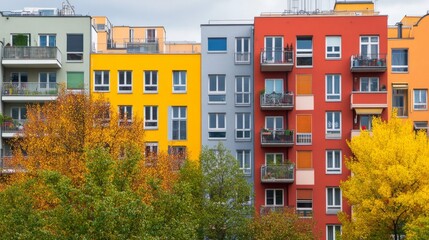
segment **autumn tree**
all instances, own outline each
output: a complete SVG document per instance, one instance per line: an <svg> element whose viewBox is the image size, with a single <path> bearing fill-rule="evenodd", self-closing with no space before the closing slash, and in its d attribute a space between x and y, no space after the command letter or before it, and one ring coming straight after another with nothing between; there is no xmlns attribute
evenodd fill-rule
<svg viewBox="0 0 429 240"><path fill-rule="evenodd" d="M429 198L429 179L426 175L429 171L429 152L427 134L422 131L415 133L412 124L397 118L394 112L391 118L387 123L379 118L373 118L372 131L362 130L359 136L353 137L349 143L353 155L346 159L346 166L351 170L352 174L349 179L341 184L343 195L353 207L352 216L347 216L343 212L340 216L343 226L343 239L388 239L392 234L396 240L405 233L405 226L412 223L420 216L427 214L427 205Z"/></svg>
<svg viewBox="0 0 429 240"><path fill-rule="evenodd" d="M224 146L220 142L213 150L207 147L203 148L200 157L202 172L203 176L202 185L204 197L203 202L203 209L201 214L202 226L204 235L210 239L232 239L240 235L242 231L245 231L247 223L251 214L252 207L248 205L251 195L251 187L244 177L242 170L239 169L238 162Z"/></svg>
<svg viewBox="0 0 429 240"><path fill-rule="evenodd" d="M291 209L286 208L279 212L270 212L267 214L259 216L255 216L249 226L249 234L251 239L266 240L281 240L285 239L304 240L310 240L317 239L313 233L315 224L314 220L310 218L299 218L297 214Z"/></svg>

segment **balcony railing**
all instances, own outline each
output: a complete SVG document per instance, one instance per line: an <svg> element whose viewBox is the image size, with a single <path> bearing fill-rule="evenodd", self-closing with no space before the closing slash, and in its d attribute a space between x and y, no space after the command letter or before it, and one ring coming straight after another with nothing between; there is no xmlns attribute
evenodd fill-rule
<svg viewBox="0 0 429 240"><path fill-rule="evenodd" d="M2 96L57 96L58 94L58 84L56 83L51 83L29 82L23 82L19 83L11 82L4 82L2 86Z"/></svg>
<svg viewBox="0 0 429 240"><path fill-rule="evenodd" d="M261 71L266 72L286 72L291 71L294 64L294 56L293 51L273 50L262 50L260 56Z"/></svg>
<svg viewBox="0 0 429 240"><path fill-rule="evenodd" d="M260 134L261 136L261 145L267 147L284 147L293 146L294 144L294 135L293 131L289 130L278 130L262 129Z"/></svg>
<svg viewBox="0 0 429 240"><path fill-rule="evenodd" d="M289 163L291 164L286 164L266 165L262 165L261 168L261 182L264 183L293 183L294 181L294 164Z"/></svg>
<svg viewBox="0 0 429 240"><path fill-rule="evenodd" d="M294 105L294 97L293 93L289 92L287 93L279 93L261 94L260 99L260 103L262 111L263 110L288 110L293 109Z"/></svg>
<svg viewBox="0 0 429 240"><path fill-rule="evenodd" d="M248 52L235 52L235 63L242 64L249 64L251 60L251 54Z"/></svg>
<svg viewBox="0 0 429 240"><path fill-rule="evenodd" d="M289 207L285 206L281 206L267 205L264 205L260 206L260 215L262 216L267 215L271 212L277 212L282 213Z"/></svg>
<svg viewBox="0 0 429 240"><path fill-rule="evenodd" d="M311 145L312 143L312 133L296 133L296 144L299 145Z"/></svg>
<svg viewBox="0 0 429 240"><path fill-rule="evenodd" d="M387 68L386 61L386 54L379 54L375 55L355 55L351 57L351 72L385 72Z"/></svg>
<svg viewBox="0 0 429 240"><path fill-rule="evenodd" d="M25 120L13 120L11 121L7 121L3 123L2 123L1 127L2 131L2 133L18 133L23 130L25 122Z"/></svg>
<svg viewBox="0 0 429 240"><path fill-rule="evenodd" d="M21 46L5 47L3 55L2 64L6 66L17 67L21 65L27 66L30 65L34 65L38 67L51 67L60 68L62 60L61 57L62 55L60 50L56 47L40 47L26 46L28 47Z"/></svg>

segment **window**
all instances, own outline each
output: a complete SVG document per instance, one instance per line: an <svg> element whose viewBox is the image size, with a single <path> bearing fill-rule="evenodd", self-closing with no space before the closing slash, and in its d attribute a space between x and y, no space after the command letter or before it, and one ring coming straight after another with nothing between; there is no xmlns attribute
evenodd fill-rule
<svg viewBox="0 0 429 240"><path fill-rule="evenodd" d="M30 34L12 34L11 37L12 46L30 46L31 41L30 40Z"/></svg>
<svg viewBox="0 0 429 240"><path fill-rule="evenodd" d="M341 76L337 74L333 75L326 75L326 101L341 101Z"/></svg>
<svg viewBox="0 0 429 240"><path fill-rule="evenodd" d="M284 94L283 85L283 79L265 79L265 94L278 93L282 94L283 92Z"/></svg>
<svg viewBox="0 0 429 240"><path fill-rule="evenodd" d="M209 93L208 91L209 99L209 103L225 103L226 101L225 79L225 75L209 75Z"/></svg>
<svg viewBox="0 0 429 240"><path fill-rule="evenodd" d="M146 142L145 145L145 165L148 166L155 166L158 154L158 142Z"/></svg>
<svg viewBox="0 0 429 240"><path fill-rule="evenodd" d="M326 173L329 174L341 174L341 150L326 150Z"/></svg>
<svg viewBox="0 0 429 240"><path fill-rule="evenodd" d="M173 93L184 93L187 91L187 87L186 82L187 72L185 71L173 71Z"/></svg>
<svg viewBox="0 0 429 240"><path fill-rule="evenodd" d="M283 130L283 117L281 116L267 116L265 120L265 128L272 130Z"/></svg>
<svg viewBox="0 0 429 240"><path fill-rule="evenodd" d="M39 73L39 88L42 89L57 89L56 74L55 72L45 72L43 73Z"/></svg>
<svg viewBox="0 0 429 240"><path fill-rule="evenodd" d="M39 46L42 47L55 47L56 45L56 35L50 34L42 34L44 35L39 35Z"/></svg>
<svg viewBox="0 0 429 240"><path fill-rule="evenodd" d="M392 49L392 72L408 72L408 49Z"/></svg>
<svg viewBox="0 0 429 240"><path fill-rule="evenodd" d="M209 139L222 139L226 138L226 114L224 113L209 113L209 130L208 128Z"/></svg>
<svg viewBox="0 0 429 240"><path fill-rule="evenodd" d="M237 38L236 39L235 63L250 63L250 38L246 37L239 37Z"/></svg>
<svg viewBox="0 0 429 240"><path fill-rule="evenodd" d="M341 225L327 225L327 232L326 239L329 240L337 240L340 238L336 238L340 235L341 235Z"/></svg>
<svg viewBox="0 0 429 240"><path fill-rule="evenodd" d="M119 106L119 116L120 120L119 120L121 125L123 124L127 124L132 122L132 106L126 105L128 106Z"/></svg>
<svg viewBox="0 0 429 240"><path fill-rule="evenodd" d="M337 214L337 212L341 211L341 189L338 187L328 187L326 191L327 197L327 206L326 213L329 214Z"/></svg>
<svg viewBox="0 0 429 240"><path fill-rule="evenodd" d="M313 197L313 193L312 189L297 189L297 214L301 217L312 217L312 209Z"/></svg>
<svg viewBox="0 0 429 240"><path fill-rule="evenodd" d="M313 169L312 155L312 151L305 151L299 150L301 151L297 151L297 156L296 154L297 160L297 170L312 169Z"/></svg>
<svg viewBox="0 0 429 240"><path fill-rule="evenodd" d="M251 175L251 163L250 154L250 150L237 150L236 155L237 159L239 163L240 168L246 176L247 175Z"/></svg>
<svg viewBox="0 0 429 240"><path fill-rule="evenodd" d="M339 36L327 36L326 39L326 58L329 59L340 59L341 57L341 37Z"/></svg>
<svg viewBox="0 0 429 240"><path fill-rule="evenodd" d="M146 32L146 42L149 43L155 43L157 42L156 35L156 29L147 29Z"/></svg>
<svg viewBox="0 0 429 240"><path fill-rule="evenodd" d="M283 37L265 37L265 43L264 41L265 46L264 53L263 62L274 63L280 63L284 62L283 59Z"/></svg>
<svg viewBox="0 0 429 240"><path fill-rule="evenodd" d="M158 72L156 71L144 71L144 92L147 93L156 93L158 90Z"/></svg>
<svg viewBox="0 0 429 240"><path fill-rule="evenodd" d="M297 66L304 66L308 67L313 65L313 50L312 37L310 36L306 36L304 37L297 37L297 46L296 50Z"/></svg>
<svg viewBox="0 0 429 240"><path fill-rule="evenodd" d="M179 107L175 106L176 107L172 107L172 126L173 130L172 133L172 139L175 140L186 140L187 136L187 108L183 106Z"/></svg>
<svg viewBox="0 0 429 240"><path fill-rule="evenodd" d="M157 129L158 127L158 106L144 106L144 117L145 121L144 123L145 129Z"/></svg>
<svg viewBox="0 0 429 240"><path fill-rule="evenodd" d="M414 109L417 110L427 110L427 89L415 89L414 92Z"/></svg>
<svg viewBox="0 0 429 240"><path fill-rule="evenodd" d="M265 205L268 206L283 206L284 204L284 196L283 189L266 189L265 192Z"/></svg>
<svg viewBox="0 0 429 240"><path fill-rule="evenodd" d="M374 116L372 115L359 115L359 120L360 128L366 130L364 129L368 130L371 130L372 128L372 120Z"/></svg>
<svg viewBox="0 0 429 240"><path fill-rule="evenodd" d="M134 29L130 28L129 31L129 40L130 42L134 42Z"/></svg>
<svg viewBox="0 0 429 240"><path fill-rule="evenodd" d="M109 72L108 70L105 70L101 71L94 71L94 91L109 91L110 87L109 80Z"/></svg>
<svg viewBox="0 0 429 240"><path fill-rule="evenodd" d="M341 138L341 112L326 112L326 138Z"/></svg>
<svg viewBox="0 0 429 240"><path fill-rule="evenodd" d="M393 85L392 92L393 90L392 99L392 107L397 109L397 116L401 117L405 117L408 116L408 103L407 105L408 97L408 89L403 86L398 86L401 88L395 88L395 85Z"/></svg>
<svg viewBox="0 0 429 240"><path fill-rule="evenodd" d="M187 153L186 146L168 146L168 154L171 155L175 156L178 159L185 160L187 156Z"/></svg>
<svg viewBox="0 0 429 240"><path fill-rule="evenodd" d="M283 153L266 153L265 156L265 164L268 165L282 164L284 162Z"/></svg>
<svg viewBox="0 0 429 240"><path fill-rule="evenodd" d="M249 113L236 113L236 127L235 132L236 132L235 136L237 140L250 140L251 138L251 114Z"/></svg>
<svg viewBox="0 0 429 240"><path fill-rule="evenodd" d="M17 121L22 124L24 120L28 119L27 118L27 108L25 107L12 107L11 110L11 116L14 121Z"/></svg>
<svg viewBox="0 0 429 240"><path fill-rule="evenodd" d="M67 34L67 61L83 61L83 34Z"/></svg>
<svg viewBox="0 0 429 240"><path fill-rule="evenodd" d="M132 92L132 72L130 71L118 71L119 76L118 78L119 82L118 87L118 92Z"/></svg>
<svg viewBox="0 0 429 240"><path fill-rule="evenodd" d="M220 52L227 51L227 38L223 37L220 37L216 38L208 38L208 51L211 52Z"/></svg>
<svg viewBox="0 0 429 240"><path fill-rule="evenodd" d="M250 77L248 76L237 76L235 79L235 104L238 105L250 105Z"/></svg>
<svg viewBox="0 0 429 240"><path fill-rule="evenodd" d="M296 127L297 125L296 131L297 129L296 136L296 144L299 145L311 145L312 143L312 115L306 114L297 114L296 117Z"/></svg>
<svg viewBox="0 0 429 240"><path fill-rule="evenodd" d="M361 36L360 39L360 53L362 57L370 59L378 59L379 49L379 37L377 36Z"/></svg>
<svg viewBox="0 0 429 240"><path fill-rule="evenodd" d="M24 72L12 72L11 75L11 81L15 87L16 86L25 87L28 81L28 73Z"/></svg>
<svg viewBox="0 0 429 240"><path fill-rule="evenodd" d="M67 89L77 89L79 90L84 89L84 72L67 72Z"/></svg>
<svg viewBox="0 0 429 240"><path fill-rule="evenodd" d="M360 91L363 92L375 92L379 91L379 79L375 77L364 77L360 78Z"/></svg>

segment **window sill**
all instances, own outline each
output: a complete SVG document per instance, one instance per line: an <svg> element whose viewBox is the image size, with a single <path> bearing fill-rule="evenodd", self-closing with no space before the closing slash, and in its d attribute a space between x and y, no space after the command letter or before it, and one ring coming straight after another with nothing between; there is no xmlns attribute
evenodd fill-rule
<svg viewBox="0 0 429 240"><path fill-rule="evenodd" d="M235 103L235 106L238 107L249 107L252 105L249 103L242 104L240 103Z"/></svg>
<svg viewBox="0 0 429 240"><path fill-rule="evenodd" d="M130 91L118 91L118 94L131 94L134 92Z"/></svg>
<svg viewBox="0 0 429 240"><path fill-rule="evenodd" d="M110 90L95 90L92 92L97 93L110 93Z"/></svg>
<svg viewBox="0 0 429 240"><path fill-rule="evenodd" d="M326 172L326 175L341 175L342 174L341 170L340 172Z"/></svg>
<svg viewBox="0 0 429 240"><path fill-rule="evenodd" d="M340 57L325 57L325 60L330 61L335 61L342 60L342 58Z"/></svg>
<svg viewBox="0 0 429 240"><path fill-rule="evenodd" d="M156 127L144 127L145 130L157 130L160 128Z"/></svg>
<svg viewBox="0 0 429 240"><path fill-rule="evenodd" d="M158 94L158 91L144 91L143 94Z"/></svg>
<svg viewBox="0 0 429 240"><path fill-rule="evenodd" d="M208 104L213 105L226 105L226 102L208 102Z"/></svg>
<svg viewBox="0 0 429 240"><path fill-rule="evenodd" d="M227 52L227 50L223 50L225 51L207 51L208 54L226 54Z"/></svg>
<svg viewBox="0 0 429 240"><path fill-rule="evenodd" d="M188 92L186 91L174 91L171 93L176 94L185 94Z"/></svg>
<svg viewBox="0 0 429 240"><path fill-rule="evenodd" d="M235 137L235 141L238 142L250 142L253 140L250 138L244 138L246 139L242 138L244 139L236 138Z"/></svg>

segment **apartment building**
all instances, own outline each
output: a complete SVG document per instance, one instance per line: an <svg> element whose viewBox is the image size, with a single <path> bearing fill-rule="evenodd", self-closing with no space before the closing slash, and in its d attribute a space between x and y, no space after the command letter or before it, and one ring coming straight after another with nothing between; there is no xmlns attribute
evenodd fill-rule
<svg viewBox="0 0 429 240"><path fill-rule="evenodd" d="M56 99L58 95L58 90L62 87L69 91L77 91L87 90L89 85L90 54L93 50L91 34L93 30L91 24L91 17L78 15L70 8L64 5L62 9L48 8L27 8L22 11L1 11L0 21L1 65L0 69L1 95L0 113L10 119L2 125L0 147L2 151L2 168L4 172L8 170L7 159L12 153L7 140L13 137L21 130L26 118L26 105L34 103L42 103Z"/></svg>
<svg viewBox="0 0 429 240"><path fill-rule="evenodd" d="M240 24L233 22L224 24L201 24L201 31L202 68L201 81L201 99L202 109L201 113L202 141L202 146L214 147L221 141L226 147L238 160L241 168L248 179L249 182L253 183L253 171L254 173L253 156L254 131L253 123L253 24Z"/></svg>
<svg viewBox="0 0 429 240"><path fill-rule="evenodd" d="M317 227L323 234L324 239L335 240L335 231L341 231L341 226L337 216L339 210L351 214L351 208L342 197L340 182L347 179L351 172L344 166L344 156L351 155L346 140L360 133L360 129L371 129L371 117L380 115L387 120L387 65L386 61L387 47L387 16L378 15L372 2L357 2L337 1L333 11L304 11L263 14L254 19L254 127L255 131L254 152L254 163L255 207L258 214L281 210L286 207L295 209L301 218L315 218Z"/></svg>
<svg viewBox="0 0 429 240"><path fill-rule="evenodd" d="M424 60L429 53L427 46L429 39L429 15L423 16L406 16L395 26L389 26L388 31L388 50L390 57L390 61L388 61L388 83L390 90L388 93L389 111L395 108L397 111L397 116L412 121L415 129L423 129L427 130L429 117L427 93L429 85L426 71L429 66L425 60Z"/></svg>

